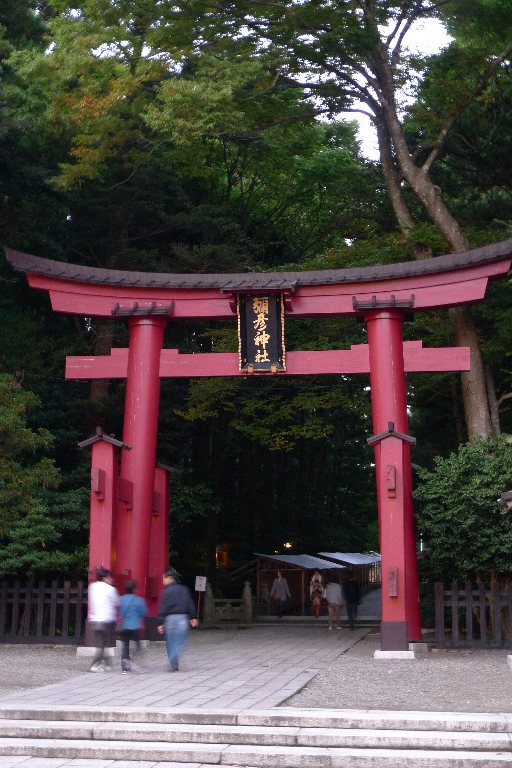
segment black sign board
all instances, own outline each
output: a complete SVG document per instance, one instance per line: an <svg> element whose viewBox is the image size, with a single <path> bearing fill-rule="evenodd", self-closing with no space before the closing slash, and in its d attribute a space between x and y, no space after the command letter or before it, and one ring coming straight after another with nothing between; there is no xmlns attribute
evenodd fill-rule
<svg viewBox="0 0 512 768"><path fill-rule="evenodd" d="M253 371L264 371L285 370L284 323L284 303L282 294L241 294L238 298L238 319L240 370Z"/></svg>

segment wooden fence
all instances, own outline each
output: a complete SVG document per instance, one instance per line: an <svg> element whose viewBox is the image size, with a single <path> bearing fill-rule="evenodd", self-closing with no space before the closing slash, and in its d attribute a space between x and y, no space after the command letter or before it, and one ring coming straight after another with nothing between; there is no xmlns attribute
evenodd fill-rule
<svg viewBox="0 0 512 768"><path fill-rule="evenodd" d="M0 643L26 643L77 644L83 640L87 606L87 586L85 582L79 582L74 586L68 580L61 586L56 580L48 584L41 580L37 585L31 582L22 584L18 581L13 584L0 582Z"/></svg>
<svg viewBox="0 0 512 768"><path fill-rule="evenodd" d="M435 616L436 644L438 648L451 647L474 647L485 648L512 647L512 582L504 587L496 584L489 590L482 584L475 587L468 581L461 588L457 582L453 582L450 589L445 589L443 583L435 583Z"/></svg>

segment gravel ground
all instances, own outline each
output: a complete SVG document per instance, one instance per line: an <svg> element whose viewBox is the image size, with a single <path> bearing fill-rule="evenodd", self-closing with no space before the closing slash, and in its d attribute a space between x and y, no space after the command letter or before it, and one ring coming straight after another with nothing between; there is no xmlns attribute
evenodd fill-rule
<svg viewBox="0 0 512 768"><path fill-rule="evenodd" d="M31 688L64 681L86 671L83 661L77 662L77 655L76 646L18 645L0 644L0 696Z"/></svg>
<svg viewBox="0 0 512 768"><path fill-rule="evenodd" d="M339 657L300 691L285 702L285 706L332 708L478 712L512 712L512 674L507 665L507 650L482 651L432 651L427 656L411 661L373 659L374 651L380 647L378 634L370 634ZM75 647L55 646L0 645L0 696L51 683L65 681L88 670L88 661L77 657Z"/></svg>
<svg viewBox="0 0 512 768"><path fill-rule="evenodd" d="M512 712L512 673L507 666L507 650L469 650L431 651L425 657L407 661L374 659L374 651L380 647L378 634L370 634L334 661L299 692L285 702L287 706L308 707L435 711L481 712Z"/></svg>

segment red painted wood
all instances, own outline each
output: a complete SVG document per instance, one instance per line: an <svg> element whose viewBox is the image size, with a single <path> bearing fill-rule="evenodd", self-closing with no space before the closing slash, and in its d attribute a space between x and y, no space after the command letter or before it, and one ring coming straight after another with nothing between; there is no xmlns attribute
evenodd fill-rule
<svg viewBox="0 0 512 768"><path fill-rule="evenodd" d="M368 345L352 345L351 350L307 351L286 352L286 371L280 371L275 374L260 373L255 375L276 375L347 374L366 373L370 371ZM240 372L238 366L238 353L211 353L183 354L174 349L162 349L160 365L160 377L248 376L247 372ZM422 348L422 341L406 341L404 345L405 372L435 371L458 371L470 369L469 348L464 347L438 348ZM114 348L109 356L67 356L66 361L66 379L115 378L126 378L128 365L128 349Z"/></svg>
<svg viewBox="0 0 512 768"><path fill-rule="evenodd" d="M396 437L387 437L375 445L375 456L382 570L383 577L393 569L397 569L397 597L391 597L384 587L382 593L382 623L405 622L409 640L418 640L421 633L416 554L411 489L410 447L406 442ZM370 381L374 435L386 432L391 421L396 431L408 435L408 424L405 380L404 349L402 334L403 312L396 310L375 310L367 313L365 317L368 333L370 368ZM396 486L392 497L387 492L387 481L390 465L395 467Z"/></svg>
<svg viewBox="0 0 512 768"><path fill-rule="evenodd" d="M92 581L95 577L95 569L102 566L110 570L115 571L115 552L113 511L117 494L118 461L115 446L105 441L99 440L92 445L91 471L90 516L89 551L89 573ZM95 480L99 475L105 481L100 483L97 491L94 490Z"/></svg>
<svg viewBox="0 0 512 768"><path fill-rule="evenodd" d="M394 295L397 300L408 299L414 294L415 299L414 308L418 310L436 307L446 307L479 300L483 298L489 278L506 274L510 266L510 258L496 262L427 275L362 283L357 282L331 285L301 286L291 295L291 308L286 313L291 316L342 315L356 314L351 301L354 295L358 301L368 301L375 295L379 301L388 300ZM74 282L28 272L27 279L32 287L49 291L53 308L58 311L87 316L92 315L110 317L116 302L125 307L137 302L143 305L156 301L158 306L164 307L171 301L176 302L172 318L234 318L230 294L210 289L153 289Z"/></svg>
<svg viewBox="0 0 512 768"><path fill-rule="evenodd" d="M150 616L158 616L158 599L162 585L162 574L169 568L169 487L168 472L157 466L154 477L154 485L157 508L153 507L153 513L151 517L148 574L148 581L146 591L146 597Z"/></svg>
<svg viewBox="0 0 512 768"><path fill-rule="evenodd" d="M148 571L151 519L152 515L160 388L159 364L166 319L161 317L138 317L130 319L130 346L128 361L123 441L133 449L123 451L121 462L121 478L133 482L133 507L120 516L117 563L120 573L128 573L137 581L140 592L145 595Z"/></svg>

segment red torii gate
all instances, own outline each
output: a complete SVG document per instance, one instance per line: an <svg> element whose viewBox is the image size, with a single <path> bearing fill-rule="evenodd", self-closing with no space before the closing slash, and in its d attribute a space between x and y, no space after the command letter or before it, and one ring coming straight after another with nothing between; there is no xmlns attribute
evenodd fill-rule
<svg viewBox="0 0 512 768"><path fill-rule="evenodd" d="M199 275L128 272L87 267L48 260L6 249L7 258L13 268L26 273L30 287L48 291L54 311L127 320L130 331L129 349L112 349L110 356L67 357L66 378L127 378L123 442L98 434L81 445L92 445L90 568L103 563L115 573L118 583L129 577L136 579L155 616L160 573L168 566L168 495L165 469L155 467L161 377L242 376L238 353L181 354L176 350L162 348L166 323L189 318L234 319L237 295L282 294L286 316L359 315L367 325L368 344L352 346L350 350L287 352L285 371L259 372L252 375L345 374L370 372L374 436L368 440L374 446L383 584L382 599L381 650L402 651L421 636L410 458L410 446L415 440L408 435L405 372L470 370L470 357L468 348L424 349L421 341L403 342L403 318L417 311L461 305L483 299L489 278L506 275L512 261L512 240L473 250L425 260L358 269L301 272ZM119 474L115 449L122 451Z"/></svg>

